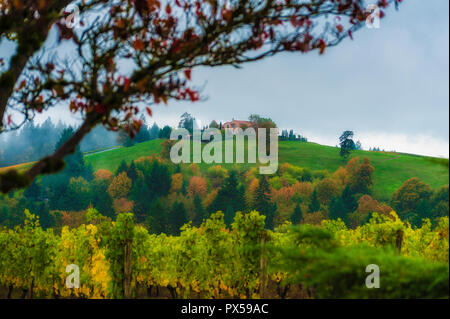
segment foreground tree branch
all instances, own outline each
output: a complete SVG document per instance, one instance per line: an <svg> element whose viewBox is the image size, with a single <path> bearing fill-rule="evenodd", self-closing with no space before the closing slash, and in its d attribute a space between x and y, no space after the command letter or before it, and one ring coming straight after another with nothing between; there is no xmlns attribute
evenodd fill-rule
<svg viewBox="0 0 450 319"><path fill-rule="evenodd" d="M328 47L335 46L363 26L372 13L366 11L366 3L362 0L167 0L93 0L73 1L79 8L80 23L75 29L60 20L62 8L70 2L53 0L35 1L28 0L12 1L0 0L0 16L1 36L17 42L18 48L10 62L9 67L0 77L0 130L13 129L32 119L34 114L44 112L55 105L63 105L83 119L83 123L72 138L52 155L39 161L28 172L9 171L0 176L0 189L3 193L25 187L40 174L50 174L62 170L64 157L72 152L94 125L101 124L111 130L124 130L132 137L138 132L142 124L138 116L144 112L152 114L150 106L171 100L198 101L201 95L192 84L192 69L199 66L213 67L227 65L237 66L266 58L282 52L298 52L305 53L317 50L322 55ZM42 47L51 27L58 29L58 39L53 50ZM401 0L380 0L378 4L382 9L393 3L397 4ZM63 43L71 49L70 57L60 53L59 46ZM17 114L22 115L18 122Z"/></svg>

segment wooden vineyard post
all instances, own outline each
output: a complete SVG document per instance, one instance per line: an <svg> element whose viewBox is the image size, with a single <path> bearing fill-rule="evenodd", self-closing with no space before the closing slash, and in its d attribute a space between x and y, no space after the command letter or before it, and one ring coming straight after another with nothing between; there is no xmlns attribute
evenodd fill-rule
<svg viewBox="0 0 450 319"><path fill-rule="evenodd" d="M266 271L267 261L265 253L266 237L267 236L266 231L263 231L261 241L261 246L260 267L260 296L261 298L265 298L266 278Z"/></svg>
<svg viewBox="0 0 450 319"><path fill-rule="evenodd" d="M124 248L124 277L123 282L124 294L124 298L127 299L131 299L132 295L131 283L132 279L132 242L131 238L127 238L126 241Z"/></svg>

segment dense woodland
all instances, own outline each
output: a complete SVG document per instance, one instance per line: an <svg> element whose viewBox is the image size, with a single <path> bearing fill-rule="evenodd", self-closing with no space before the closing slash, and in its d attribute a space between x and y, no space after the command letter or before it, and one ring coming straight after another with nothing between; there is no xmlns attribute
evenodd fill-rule
<svg viewBox="0 0 450 319"><path fill-rule="evenodd" d="M400 218L418 227L426 217L433 221L438 217L448 216L449 204L448 185L434 191L426 184L415 178L408 179L393 195L389 202L381 202L372 196L373 174L375 169L367 158L353 158L334 172L312 170L284 163L275 175L267 176L257 174L257 167L245 170L236 165L233 169L226 169L219 165L212 166L202 173L196 164L174 165L167 157L167 148L163 149L162 153L140 158L128 163L123 162L114 173L103 169L95 171L85 163L81 146L75 153L66 159L67 165L63 172L38 179L24 191L2 195L0 202L0 224L11 228L24 222L24 209L29 209L40 218L42 227L78 226L84 220L83 216L88 208L95 208L103 215L113 219L120 213L133 212L137 223L145 225L153 233L178 234L181 226L190 221L196 226L200 225L203 219L218 211L222 211L227 225L231 224L236 212L248 212L255 210L266 216L266 229L273 229L287 221L319 225L323 219L341 219L350 227L354 228L368 221L372 212L388 215L395 210ZM160 136L163 131L155 126L145 129L130 142L124 139L123 143L133 144ZM73 128L63 128L55 147L63 143L73 134ZM49 127L55 130L59 129L48 121L36 129L43 130ZM98 140L94 131L86 143ZM19 134L25 136L31 126ZM168 146L167 140L161 139L163 145Z"/></svg>

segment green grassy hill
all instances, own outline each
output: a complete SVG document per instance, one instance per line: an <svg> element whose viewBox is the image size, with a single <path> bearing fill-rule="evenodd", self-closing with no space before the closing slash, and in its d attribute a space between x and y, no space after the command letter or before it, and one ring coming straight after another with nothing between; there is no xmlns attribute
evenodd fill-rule
<svg viewBox="0 0 450 319"><path fill-rule="evenodd" d="M378 152L354 151L351 156L368 157L375 168L374 177L375 181L373 191L376 198L383 200L388 200L394 191L401 186L403 182L412 177L417 177L436 189L449 183L449 168L447 159L437 159L409 154ZM343 166L347 163L339 156L339 148L326 146L313 143L304 143L292 141L279 142L279 164L287 162L293 165L309 168L313 170L327 170L333 173L339 166ZM160 139L138 144L132 147L112 150L85 156L86 162L92 164L94 170L105 169L112 171L116 170L123 159L128 163L141 157L159 153L162 148ZM199 165L202 171L215 164L207 164L203 163ZM223 164L224 167L230 167L237 164ZM253 164L241 164L245 167L249 167Z"/></svg>

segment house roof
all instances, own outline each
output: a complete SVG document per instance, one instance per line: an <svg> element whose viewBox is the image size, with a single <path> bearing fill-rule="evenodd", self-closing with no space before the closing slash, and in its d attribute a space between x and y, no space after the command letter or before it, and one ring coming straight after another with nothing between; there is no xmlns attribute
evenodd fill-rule
<svg viewBox="0 0 450 319"><path fill-rule="evenodd" d="M233 120L229 122L226 122L222 125L231 124L244 125L249 126L253 123L249 121Z"/></svg>

